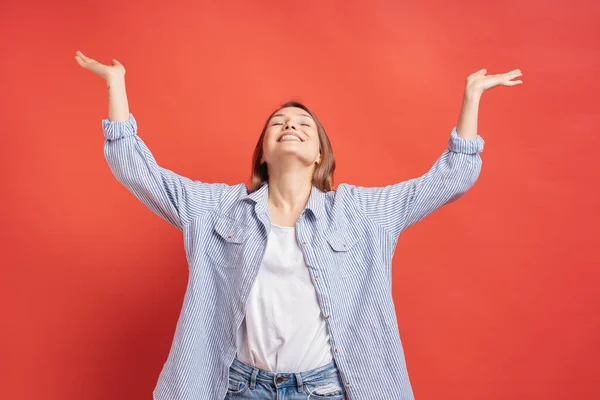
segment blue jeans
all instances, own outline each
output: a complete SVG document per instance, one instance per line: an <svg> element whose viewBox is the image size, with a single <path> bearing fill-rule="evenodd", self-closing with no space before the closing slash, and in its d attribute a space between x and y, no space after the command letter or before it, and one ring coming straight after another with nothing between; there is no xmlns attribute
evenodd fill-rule
<svg viewBox="0 0 600 400"><path fill-rule="evenodd" d="M226 399L249 399L298 400L315 399L338 400L345 399L345 393L344 386L334 361L322 367L298 373L275 373L260 369L242 362L236 356L229 370L229 384Z"/></svg>

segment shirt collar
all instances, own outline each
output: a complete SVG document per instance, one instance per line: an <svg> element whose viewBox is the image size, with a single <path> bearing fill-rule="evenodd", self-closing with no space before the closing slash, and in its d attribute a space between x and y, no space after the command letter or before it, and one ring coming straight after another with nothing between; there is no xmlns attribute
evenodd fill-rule
<svg viewBox="0 0 600 400"><path fill-rule="evenodd" d="M321 191L317 186L312 185L310 196L305 209L310 210L317 219L323 215L324 209L325 193ZM242 200L250 199L255 202L255 211L258 213L262 212L268 209L268 183L264 183L259 189L244 197Z"/></svg>

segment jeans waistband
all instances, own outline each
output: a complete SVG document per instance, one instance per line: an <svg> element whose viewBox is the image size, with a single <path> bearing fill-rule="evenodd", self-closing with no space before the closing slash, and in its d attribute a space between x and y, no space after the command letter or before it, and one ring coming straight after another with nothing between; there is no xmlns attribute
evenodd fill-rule
<svg viewBox="0 0 600 400"><path fill-rule="evenodd" d="M320 367L306 371L297 373L276 373L268 371L246 364L235 357L229 369L246 378L251 380L251 386L254 387L254 381L260 381L264 383L272 384L276 387L296 386L301 387L304 382L308 382L320 379L338 373L338 370L334 361Z"/></svg>

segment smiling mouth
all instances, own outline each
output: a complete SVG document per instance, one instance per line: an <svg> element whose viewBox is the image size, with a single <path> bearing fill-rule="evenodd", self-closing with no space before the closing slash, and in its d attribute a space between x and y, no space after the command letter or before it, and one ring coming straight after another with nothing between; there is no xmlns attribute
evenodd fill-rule
<svg viewBox="0 0 600 400"><path fill-rule="evenodd" d="M282 132L277 141L277 142L286 141L294 141L304 142L299 132L291 130L287 131Z"/></svg>
<svg viewBox="0 0 600 400"><path fill-rule="evenodd" d="M291 141L302 142L302 141L298 136L290 134L286 135L284 135L277 141L280 142L284 142Z"/></svg>

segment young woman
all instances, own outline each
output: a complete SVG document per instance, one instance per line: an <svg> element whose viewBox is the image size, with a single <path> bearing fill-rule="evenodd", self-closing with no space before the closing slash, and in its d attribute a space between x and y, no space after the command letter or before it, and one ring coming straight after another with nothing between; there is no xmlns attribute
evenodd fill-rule
<svg viewBox="0 0 600 400"><path fill-rule="evenodd" d="M80 66L104 78L109 89L109 117L102 120L105 156L113 175L147 207L183 232L190 277L170 352L153 393L156 400L247 399L413 399L391 293L391 262L400 233L442 206L458 199L476 182L481 169L484 140L476 133L479 101L483 92L498 85L512 86L523 82L511 80L522 75L519 69L501 75L486 75L485 68L468 76L458 125L451 130L448 146L429 171L420 177L383 187L363 187L342 183L333 191L334 156L330 142L317 116L301 103L285 103L269 116L254 151L251 187L194 181L159 166L138 134L137 121L129 111L125 89L125 67L115 59L108 67L78 52L75 57Z"/></svg>

